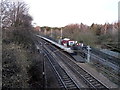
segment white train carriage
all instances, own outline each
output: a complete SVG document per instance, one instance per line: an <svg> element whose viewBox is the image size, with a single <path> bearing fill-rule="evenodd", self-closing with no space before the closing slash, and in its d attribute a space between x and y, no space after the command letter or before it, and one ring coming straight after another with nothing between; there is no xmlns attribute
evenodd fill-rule
<svg viewBox="0 0 120 90"><path fill-rule="evenodd" d="M49 39L39 35L35 35L37 36L45 40L46 40L51 43L60 48L69 53L74 53L72 49L71 51L71 48L68 48L55 42Z"/></svg>

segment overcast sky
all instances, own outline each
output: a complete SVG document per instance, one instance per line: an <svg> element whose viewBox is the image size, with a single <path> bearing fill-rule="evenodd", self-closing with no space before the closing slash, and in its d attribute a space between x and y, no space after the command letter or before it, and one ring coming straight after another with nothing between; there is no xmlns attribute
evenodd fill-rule
<svg viewBox="0 0 120 90"><path fill-rule="evenodd" d="M120 0L24 0L28 5L30 9L29 10L30 15L32 16L34 20L33 23L35 23L40 26L44 26L57 27L65 26L72 23L76 23L80 24L82 22L84 24L91 25L92 23L103 24L107 22L110 23L116 22L118 19L118 3Z"/></svg>

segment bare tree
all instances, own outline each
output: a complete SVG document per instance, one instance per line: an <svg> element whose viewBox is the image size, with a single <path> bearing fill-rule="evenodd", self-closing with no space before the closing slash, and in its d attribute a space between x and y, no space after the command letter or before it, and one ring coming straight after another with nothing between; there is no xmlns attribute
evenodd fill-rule
<svg viewBox="0 0 120 90"><path fill-rule="evenodd" d="M32 42L33 44L32 39L32 35L30 30L32 30L32 24L31 26L32 17L28 14L28 10L27 5L23 2L13 2L9 0L3 0L1 3L1 9L2 25L2 31L3 41L8 42L14 42L19 44L23 44L26 48L27 47L31 46Z"/></svg>
<svg viewBox="0 0 120 90"><path fill-rule="evenodd" d="M26 17L27 21L28 21L28 17L30 21L31 20L33 19L29 17L31 16L28 15L28 8L26 7L27 5L23 2L18 2L20 1L16 2L12 2L7 0L5 0L1 2L1 10L2 24L3 28L12 27L17 27L22 26L25 21L26 23L25 18L26 16L27 18Z"/></svg>

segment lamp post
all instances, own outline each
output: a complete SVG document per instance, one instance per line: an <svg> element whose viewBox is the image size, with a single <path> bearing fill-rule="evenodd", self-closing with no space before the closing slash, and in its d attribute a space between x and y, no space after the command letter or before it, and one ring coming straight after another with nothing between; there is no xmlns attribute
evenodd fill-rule
<svg viewBox="0 0 120 90"><path fill-rule="evenodd" d="M51 27L51 38L52 36L52 32L53 32Z"/></svg>
<svg viewBox="0 0 120 90"><path fill-rule="evenodd" d="M61 44L61 42L63 34L62 28L61 27L60 34L61 34L59 39L58 43Z"/></svg>
<svg viewBox="0 0 120 90"><path fill-rule="evenodd" d="M46 36L46 27L44 33Z"/></svg>
<svg viewBox="0 0 120 90"><path fill-rule="evenodd" d="M43 90L45 87L45 60L44 59L46 58L43 58L43 74L42 72L43 76Z"/></svg>
<svg viewBox="0 0 120 90"><path fill-rule="evenodd" d="M118 3L118 22L120 22L120 0Z"/></svg>
<svg viewBox="0 0 120 90"><path fill-rule="evenodd" d="M61 40L63 35L62 27L61 30Z"/></svg>
<svg viewBox="0 0 120 90"><path fill-rule="evenodd" d="M42 61L43 66L42 64L43 70L42 71L43 79L42 77L43 81L42 80L43 83L43 90L44 90L44 89L46 85L44 84L46 84L45 77L45 53L44 55L42 48L43 50L44 44L41 43L40 47L41 45L41 54L43 58L42 57L43 63Z"/></svg>

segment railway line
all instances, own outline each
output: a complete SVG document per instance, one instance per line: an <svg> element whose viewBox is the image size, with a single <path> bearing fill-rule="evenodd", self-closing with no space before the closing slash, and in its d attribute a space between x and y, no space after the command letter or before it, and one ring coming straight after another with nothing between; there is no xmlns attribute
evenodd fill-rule
<svg viewBox="0 0 120 90"><path fill-rule="evenodd" d="M72 70L73 70L74 73L79 76L79 78L83 80L85 83L86 85L87 83L87 86L90 86L88 87L96 89L101 88L108 89L103 83L99 81L95 78L93 78L95 77L91 75L83 69L78 66L73 60L70 59L72 58L70 58L61 52L58 51L55 53L58 57L59 55L59 59L60 57L62 61ZM50 47L52 48L54 47ZM52 50L54 49L50 49Z"/></svg>
<svg viewBox="0 0 120 90"><path fill-rule="evenodd" d="M118 66L120 65L120 58L115 57L104 53L96 49L92 48L91 52L95 55L99 55L97 56L101 57L107 61L112 63Z"/></svg>
<svg viewBox="0 0 120 90"><path fill-rule="evenodd" d="M108 90L108 87L104 85L101 81L98 80L93 76L82 68L77 65L70 57L66 55L57 48L50 44L46 44L46 47L49 48L50 51L54 53L57 57L57 59L59 59L67 65L68 68L69 66L69 69L73 71L75 75L76 74L78 76L80 76L78 77L84 81L84 82L88 87L94 89L92 88L96 89L96 90L101 88L104 89ZM64 85L68 85L66 84L65 84L66 82L66 78L67 78L69 77L69 76L65 74L65 70L61 69L61 70L58 68L62 68L56 63L58 62L53 61L52 55L50 55L50 53L46 50L44 48L44 51L46 54L49 61L57 74L57 75L60 79L61 82L64 82L64 84L63 84L64 87L68 87L66 86L64 86ZM71 78L70 81L68 78L67 81L68 80L67 82L70 82L71 84L71 80L74 82ZM60 73L58 72L64 72L62 73L58 74ZM47 42L43 40L44 42L49 43ZM69 85L72 86L74 87L74 85ZM67 77L65 78L63 77Z"/></svg>
<svg viewBox="0 0 120 90"><path fill-rule="evenodd" d="M56 61L54 57L47 51L45 47L43 47L42 50L44 52L45 56L51 65L51 66L53 69L53 70L55 73L58 80L58 82L60 86L60 88L65 89L70 89L68 90L73 89L79 90L79 86L77 84L67 73ZM45 42L44 43L45 45Z"/></svg>
<svg viewBox="0 0 120 90"><path fill-rule="evenodd" d="M120 62L119 58L109 55L106 54L102 52L97 49L91 47L90 56L91 60L90 58L91 61L90 62L98 61L98 62L102 63L102 64L112 68L113 69L118 72L119 72L120 66ZM79 46L77 50L74 50L70 51L69 49L65 48L62 47L62 49L63 49L69 53L73 52L75 54L74 52L76 52L85 59L87 59L87 54L88 52L86 47L88 46L84 45L84 49L80 47ZM38 35L37 36L46 40L47 41L48 40L48 42L51 42L54 46L54 41L50 40L52 39L49 40L43 37ZM55 45L59 47L59 46L60 45L56 45L55 43ZM60 47L61 49L61 45ZM85 63L85 60L84 61Z"/></svg>
<svg viewBox="0 0 120 90"><path fill-rule="evenodd" d="M119 60L116 60L116 61L112 58L111 60L109 56L109 60L108 57L106 60L103 55L103 57L99 55L97 55L94 53L90 53L91 57L91 62L94 61L92 62L96 61L100 62L102 64L110 67L114 69L115 71L120 72L119 70L120 68L120 64L116 62L119 62ZM86 55L87 55L87 51L85 50L82 52Z"/></svg>

